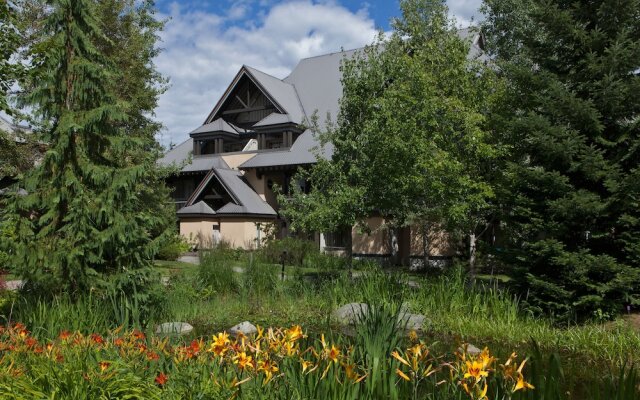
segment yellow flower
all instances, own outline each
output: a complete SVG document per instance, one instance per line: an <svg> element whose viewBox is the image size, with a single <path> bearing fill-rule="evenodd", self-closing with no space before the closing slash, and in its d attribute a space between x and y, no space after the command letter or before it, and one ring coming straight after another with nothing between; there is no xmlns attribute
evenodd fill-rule
<svg viewBox="0 0 640 400"><path fill-rule="evenodd" d="M410 367L411 367L411 364L403 358L401 357L397 351L393 351L391 354L392 356L402 363Z"/></svg>
<svg viewBox="0 0 640 400"><path fill-rule="evenodd" d="M519 373L518 378L516 384L513 390L513 392L515 392L522 389L523 390L534 389L535 387L529 383L525 381L523 375Z"/></svg>
<svg viewBox="0 0 640 400"><path fill-rule="evenodd" d="M247 356L245 352L240 352L239 354L233 357L233 360L234 364L238 365L239 368L243 370L246 369L250 369L253 367L252 362L252 356L248 355Z"/></svg>
<svg viewBox="0 0 640 400"><path fill-rule="evenodd" d="M411 330L408 335L408 337L410 341L414 342L418 340L418 336L416 331L415 330Z"/></svg>
<svg viewBox="0 0 640 400"><path fill-rule="evenodd" d="M516 372L518 377L517 376L517 381L513 391L514 392L518 390L523 390L534 389L534 386L524 380L524 375L523 377L522 371L525 365L527 360L526 359L522 361Z"/></svg>
<svg viewBox="0 0 640 400"><path fill-rule="evenodd" d="M290 328L290 329L286 330L286 334L289 340L291 341L295 341L299 339L304 337L302 329L299 325L295 325Z"/></svg>
<svg viewBox="0 0 640 400"><path fill-rule="evenodd" d="M487 368L492 364L495 359L494 357L490 356L489 351L489 350L486 346L483 351L481 353L479 357L481 362L482 362L483 369Z"/></svg>
<svg viewBox="0 0 640 400"><path fill-rule="evenodd" d="M396 369L396 373L403 379L407 381L411 381L411 378L408 376L403 372L399 369Z"/></svg>
<svg viewBox="0 0 640 400"><path fill-rule="evenodd" d="M487 399L487 398L486 394L488 389L488 385L485 381L485 384L483 389L479 394L478 400L483 400Z"/></svg>
<svg viewBox="0 0 640 400"><path fill-rule="evenodd" d="M313 367L308 371L310 372L314 370L313 363L309 361L303 360L305 359L300 359L300 362L302 366L302 371L304 374L309 367Z"/></svg>
<svg viewBox="0 0 640 400"><path fill-rule="evenodd" d="M484 370L482 362L476 361L471 362L466 360L466 365L467 371L464 375L464 378L474 378L478 382L484 377L488 377L488 372Z"/></svg>
<svg viewBox="0 0 640 400"><path fill-rule="evenodd" d="M213 353L219 356L224 354L228 350L227 346L230 342L228 333L223 332L216 335L218 336L213 336L214 340L209 347L208 351Z"/></svg>
<svg viewBox="0 0 640 400"><path fill-rule="evenodd" d="M279 370L276 364L271 361L267 359L263 360L258 363L258 371L264 372L265 374L265 378L264 382L265 384L271 380L273 376L273 373L277 372Z"/></svg>

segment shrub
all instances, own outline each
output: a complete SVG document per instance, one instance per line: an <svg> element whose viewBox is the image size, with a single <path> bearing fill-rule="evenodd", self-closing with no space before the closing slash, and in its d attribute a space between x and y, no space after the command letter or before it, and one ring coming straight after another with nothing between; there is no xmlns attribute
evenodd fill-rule
<svg viewBox="0 0 640 400"><path fill-rule="evenodd" d="M236 278L236 274L233 269L235 252L229 247L221 246L210 250L201 251L200 256L200 263L197 276L199 283L204 287L216 293L236 292L240 287Z"/></svg>
<svg viewBox="0 0 640 400"><path fill-rule="evenodd" d="M259 262L253 262L246 268L243 275L244 281L244 289L251 294L267 294L274 291L277 287L280 281L280 270L272 265Z"/></svg>
<svg viewBox="0 0 640 400"><path fill-rule="evenodd" d="M319 252L310 252L305 258L304 262L304 266L309 268L313 268L326 271L346 269L348 266L348 258L323 253Z"/></svg>
<svg viewBox="0 0 640 400"><path fill-rule="evenodd" d="M181 255L190 249L190 244L180 235L176 234L171 236L170 236L168 240L161 245L156 257L161 260L165 260L174 261L178 259Z"/></svg>
<svg viewBox="0 0 640 400"><path fill-rule="evenodd" d="M262 247L259 252L263 261L271 263L281 263L283 252L287 251L285 262L293 265L302 266L306 257L310 255L320 253L316 245L313 241L289 237L283 239L267 241Z"/></svg>

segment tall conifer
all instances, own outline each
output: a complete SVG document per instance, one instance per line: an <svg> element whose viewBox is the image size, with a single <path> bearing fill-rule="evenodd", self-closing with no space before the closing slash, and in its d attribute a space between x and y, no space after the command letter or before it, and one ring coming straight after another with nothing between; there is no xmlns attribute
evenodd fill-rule
<svg viewBox="0 0 640 400"><path fill-rule="evenodd" d="M562 318L604 316L622 311L624 304L638 302L640 257L639 171L640 135L640 0L578 2L565 0L484 0L488 19L484 29L501 71L509 82L507 100L494 114L493 123L511 149L512 156L507 167L503 198L506 212L503 216L506 240L505 251L500 253L510 265L516 266L522 291L527 293L527 303L534 308L548 311Z"/></svg>
<svg viewBox="0 0 640 400"><path fill-rule="evenodd" d="M27 283L51 291L65 290L72 293L79 293L90 288L100 273L135 270L147 266L156 247L151 239L150 228L160 223L159 216L143 203L145 198L139 184L149 180L150 174L155 174L150 157L134 157L149 150L149 141L139 135L128 135L126 127L131 115L129 105L115 93L113 82L121 81L122 73L104 53L104 44L109 42L96 15L97 3L91 0L53 0L44 25L43 40L34 46L32 76L33 87L28 88L24 102L43 123L42 140L49 146L40 166L27 175L21 184L29 195L15 197L6 212L21 216L17 224L14 264Z"/></svg>

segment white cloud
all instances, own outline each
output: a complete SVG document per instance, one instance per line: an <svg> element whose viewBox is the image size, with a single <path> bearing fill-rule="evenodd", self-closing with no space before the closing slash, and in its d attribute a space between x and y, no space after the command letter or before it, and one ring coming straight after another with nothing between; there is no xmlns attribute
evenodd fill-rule
<svg viewBox="0 0 640 400"><path fill-rule="evenodd" d="M219 15L182 9L177 3L172 4L170 19L162 35L164 52L156 58L156 63L160 72L170 77L172 86L160 99L156 118L165 124L166 128L160 139L163 144L178 143L187 138L189 132L201 124L242 65L246 64L281 78L287 76L299 59L340 50L360 47L371 42L376 34L374 22L364 10L354 13L332 2L314 3L309 0L284 2L273 6L252 26L228 25L231 20L247 12L248 2L239 0L224 14Z"/></svg>
<svg viewBox="0 0 640 400"><path fill-rule="evenodd" d="M457 26L463 27L467 27L472 24L476 24L481 15L478 11L481 5L481 0L447 0L447 5L449 8L449 14L456 18Z"/></svg>

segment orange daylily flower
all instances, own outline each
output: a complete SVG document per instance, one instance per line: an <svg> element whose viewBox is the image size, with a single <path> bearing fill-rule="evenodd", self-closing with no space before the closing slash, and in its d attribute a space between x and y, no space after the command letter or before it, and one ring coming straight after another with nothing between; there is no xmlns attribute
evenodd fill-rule
<svg viewBox="0 0 640 400"><path fill-rule="evenodd" d="M167 383L168 379L168 376L161 372L156 376L155 381L158 385L163 386Z"/></svg>

